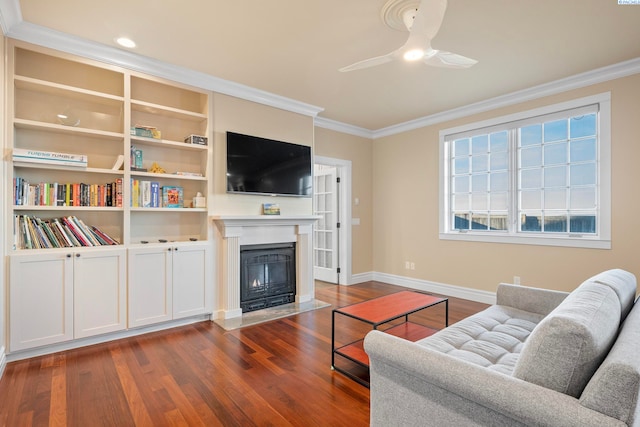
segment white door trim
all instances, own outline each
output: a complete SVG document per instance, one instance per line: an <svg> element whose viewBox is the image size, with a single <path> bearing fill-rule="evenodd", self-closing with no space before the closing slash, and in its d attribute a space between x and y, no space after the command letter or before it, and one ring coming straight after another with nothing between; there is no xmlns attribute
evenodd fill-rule
<svg viewBox="0 0 640 427"><path fill-rule="evenodd" d="M339 159L321 156L314 156L314 164L318 164L337 167L340 180L339 204L340 208L339 216L341 224L339 246L339 265L341 269L339 276L339 285L348 285L352 283L352 212L351 205L352 183L352 162L348 160Z"/></svg>

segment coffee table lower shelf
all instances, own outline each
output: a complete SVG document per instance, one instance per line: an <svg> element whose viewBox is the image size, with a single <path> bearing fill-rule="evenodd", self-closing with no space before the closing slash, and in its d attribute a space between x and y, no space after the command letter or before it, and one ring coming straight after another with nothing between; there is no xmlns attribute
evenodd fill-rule
<svg viewBox="0 0 640 427"><path fill-rule="evenodd" d="M419 324L408 321L382 331L384 332L414 342L427 337L437 332L437 329L430 328ZM368 370L369 364L369 359L363 347L364 339L359 340L335 349L334 353L355 363ZM358 374L351 373L351 370L341 368L334 365L333 369L357 381L364 385L368 386L369 382L367 378L362 378L362 373Z"/></svg>

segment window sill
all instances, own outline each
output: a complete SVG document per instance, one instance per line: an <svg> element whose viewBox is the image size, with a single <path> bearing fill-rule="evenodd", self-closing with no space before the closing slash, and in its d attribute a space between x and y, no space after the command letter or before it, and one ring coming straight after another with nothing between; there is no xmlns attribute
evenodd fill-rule
<svg viewBox="0 0 640 427"><path fill-rule="evenodd" d="M611 249L611 240L597 239L588 237L544 236L546 237L527 236L517 235L519 236L507 235L489 235L484 233L464 232L441 233L439 235L440 240L445 240L477 242L530 245L546 246L569 247L595 249Z"/></svg>

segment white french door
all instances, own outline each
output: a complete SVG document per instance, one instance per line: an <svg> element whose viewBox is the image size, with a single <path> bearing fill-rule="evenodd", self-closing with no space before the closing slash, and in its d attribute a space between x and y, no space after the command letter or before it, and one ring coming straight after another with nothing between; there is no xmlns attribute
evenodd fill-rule
<svg viewBox="0 0 640 427"><path fill-rule="evenodd" d="M314 180L314 214L321 217L316 223L314 230L314 279L332 283L339 283L338 246L339 239L338 196L338 183L337 168L317 165L315 169Z"/></svg>

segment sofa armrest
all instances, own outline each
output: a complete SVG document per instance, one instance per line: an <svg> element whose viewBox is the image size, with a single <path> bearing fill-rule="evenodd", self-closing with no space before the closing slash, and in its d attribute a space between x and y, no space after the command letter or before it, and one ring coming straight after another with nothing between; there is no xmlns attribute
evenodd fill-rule
<svg viewBox="0 0 640 427"><path fill-rule="evenodd" d="M496 293L496 303L499 305L507 306L526 311L544 315L548 314L560 304L570 293L566 292L510 284L500 283Z"/></svg>
<svg viewBox="0 0 640 427"><path fill-rule="evenodd" d="M370 360L371 390L371 426L396 425L456 425L555 426L580 427L625 426L622 422L582 406L577 399L449 356L379 331L371 331L365 338L364 346Z"/></svg>

